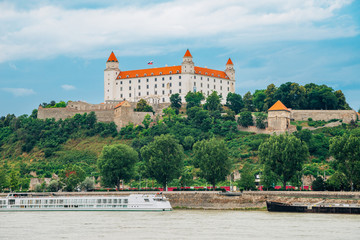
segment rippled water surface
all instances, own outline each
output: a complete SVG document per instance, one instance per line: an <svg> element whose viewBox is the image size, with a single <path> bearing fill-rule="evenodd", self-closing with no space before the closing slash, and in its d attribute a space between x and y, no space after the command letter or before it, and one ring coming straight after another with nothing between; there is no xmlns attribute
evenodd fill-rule
<svg viewBox="0 0 360 240"><path fill-rule="evenodd" d="M0 239L73 239L77 240L84 239L204 239L313 239L319 240L340 239L360 239L360 215L311 214L291 213L275 213L251 211L178 210L170 212L0 212Z"/></svg>

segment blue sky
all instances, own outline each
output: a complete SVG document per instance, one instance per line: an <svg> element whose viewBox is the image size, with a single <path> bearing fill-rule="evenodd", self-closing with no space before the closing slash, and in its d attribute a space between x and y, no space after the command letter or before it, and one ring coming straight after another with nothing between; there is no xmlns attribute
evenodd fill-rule
<svg viewBox="0 0 360 240"><path fill-rule="evenodd" d="M360 0L267 0L259 1L237 0L186 0L160 1L138 0L107 1L83 0L73 1L67 0L59 1L42 0L35 1L0 1L0 116L12 113L17 115L28 114L42 102L77 100L81 100L91 103L103 103L103 71L109 54L114 51L120 63L120 70L129 70L149 67L146 62L154 61L153 68L168 65L179 65L187 48L191 51L196 65L223 70L228 57L232 57L236 72L236 92L241 94L258 89L265 89L268 84L273 83L277 85L290 81L302 84L313 82L317 84L325 84L343 91L351 107L358 111L360 107Z"/></svg>

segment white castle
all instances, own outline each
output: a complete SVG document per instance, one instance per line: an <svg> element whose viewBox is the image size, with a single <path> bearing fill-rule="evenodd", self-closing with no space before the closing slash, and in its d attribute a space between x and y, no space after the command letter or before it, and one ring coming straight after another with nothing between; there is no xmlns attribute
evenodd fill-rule
<svg viewBox="0 0 360 240"><path fill-rule="evenodd" d="M183 102L185 102L185 96L190 91L201 91L206 97L215 91L222 96L222 103L226 103L226 97L229 92L235 93L235 72L233 63L230 58L227 62L225 71L215 70L202 67L198 67L194 65L193 58L189 50L187 50L183 58L182 64L177 66L171 66L125 71L119 70L119 63L114 53L112 52L106 63L106 68L104 71L104 102L107 103L119 102L125 100L132 102L136 102L143 98L152 104L165 103L169 103L171 94L179 93Z"/></svg>

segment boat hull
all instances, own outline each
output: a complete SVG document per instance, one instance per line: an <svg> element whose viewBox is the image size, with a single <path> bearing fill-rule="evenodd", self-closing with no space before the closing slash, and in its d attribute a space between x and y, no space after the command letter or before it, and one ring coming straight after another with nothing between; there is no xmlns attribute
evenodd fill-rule
<svg viewBox="0 0 360 240"><path fill-rule="evenodd" d="M278 202L274 202L268 201L266 202L267 206L267 210L270 212L289 212L310 213L324 213L345 214L360 214L360 205L348 206L337 204L339 206L327 204L311 205L295 205Z"/></svg>

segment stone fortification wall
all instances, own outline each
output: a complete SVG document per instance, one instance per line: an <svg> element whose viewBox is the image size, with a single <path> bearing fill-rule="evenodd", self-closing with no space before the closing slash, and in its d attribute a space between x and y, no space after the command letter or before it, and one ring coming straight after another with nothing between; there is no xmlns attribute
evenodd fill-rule
<svg viewBox="0 0 360 240"><path fill-rule="evenodd" d="M135 125L140 125L144 119L144 118L148 113L152 118L154 113L150 112L135 112L134 109L133 104L130 103L129 105L124 105L114 110L114 121L117 126L118 131L119 130L127 125L131 122Z"/></svg>
<svg viewBox="0 0 360 240"><path fill-rule="evenodd" d="M39 105L38 112L38 119L54 118L55 120L64 119L72 117L76 114L82 114L86 113L95 112L98 122L110 122L114 121L114 109L115 103L109 104L90 104L83 102L69 102L66 108L44 108Z"/></svg>
<svg viewBox="0 0 360 240"><path fill-rule="evenodd" d="M353 110L291 110L291 119L292 119L296 121L308 121L308 118L312 118L314 121L325 120L323 121L328 121L334 119L341 119L344 123L348 123L352 120L356 121L357 119L357 115L355 111Z"/></svg>
<svg viewBox="0 0 360 240"><path fill-rule="evenodd" d="M282 111L268 111L268 130L276 132L277 131L285 131L289 129L290 125L290 112L288 111L284 111L280 110Z"/></svg>

